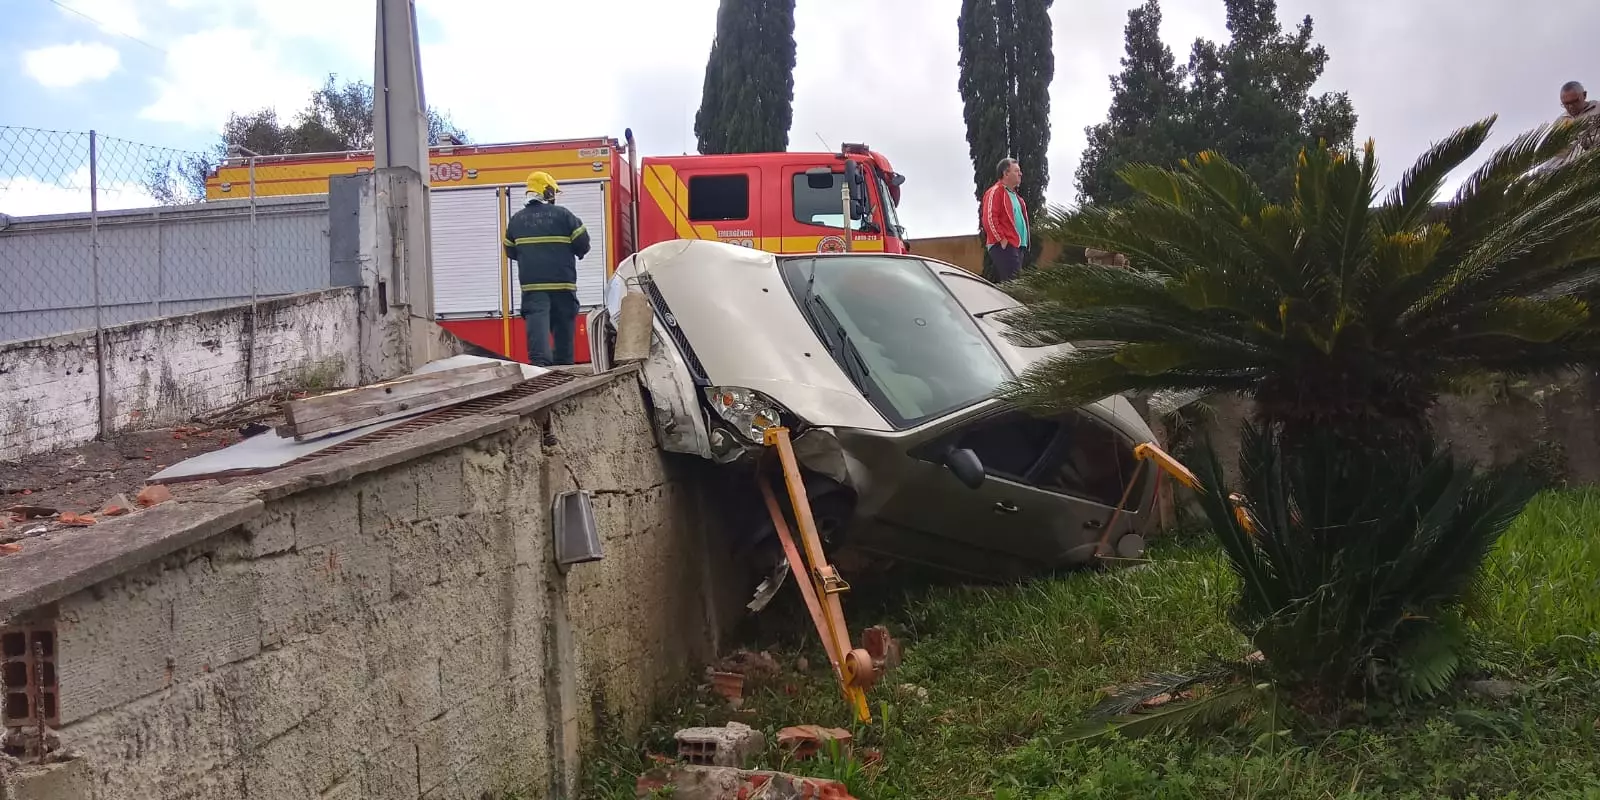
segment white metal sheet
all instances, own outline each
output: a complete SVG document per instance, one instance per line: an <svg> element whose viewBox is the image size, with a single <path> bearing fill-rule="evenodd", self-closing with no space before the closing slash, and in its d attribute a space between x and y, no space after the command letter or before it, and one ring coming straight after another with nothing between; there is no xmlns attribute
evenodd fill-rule
<svg viewBox="0 0 1600 800"><path fill-rule="evenodd" d="M417 414L412 414L364 426L350 431L301 442L278 435L275 430L262 433L221 449L186 459L158 472L147 481L154 483L177 482L215 476L261 472L281 467L291 462L319 451L413 419ZM484 363L498 363L504 360L468 355L460 355L430 362L412 373L418 375ZM550 370L532 365L519 364L524 379L531 379Z"/></svg>
<svg viewBox="0 0 1600 800"><path fill-rule="evenodd" d="M494 188L435 191L431 193L430 245L432 260L435 314L447 317L498 316L501 310L502 285L501 274L503 232Z"/></svg>

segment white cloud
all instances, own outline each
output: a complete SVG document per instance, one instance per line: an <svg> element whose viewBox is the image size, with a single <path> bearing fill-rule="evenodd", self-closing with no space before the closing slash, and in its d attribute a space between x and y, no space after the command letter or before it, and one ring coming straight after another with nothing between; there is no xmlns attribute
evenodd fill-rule
<svg viewBox="0 0 1600 800"><path fill-rule="evenodd" d="M301 38L336 45L337 49L348 50L362 56L362 63L372 64L372 44L375 33L375 3L368 0L256 0L252 3L238 3L249 6L256 20L275 38ZM317 24L307 24L307 20L315 19Z"/></svg>
<svg viewBox="0 0 1600 800"><path fill-rule="evenodd" d="M719 0L613 0L605 4L512 0L418 0L426 96L482 143L620 134L631 126L647 155L694 151L693 126ZM1442 0L1280 0L1280 18L1290 27L1309 12L1332 58L1321 89L1349 89L1360 117L1359 137L1376 137L1386 179L1393 179L1429 142L1486 112L1502 111L1497 140L1556 115L1555 92L1561 81L1583 77L1585 36L1600 23L1600 6L1580 0L1549 0L1551 14L1515 14L1515 0L1491 0L1463 11ZM967 233L973 229L972 174L957 88L956 0L826 0L797 3L798 55L791 148L812 149L860 140L883 152L906 176L903 221L915 236ZM286 115L299 108L328 72L370 81L375 25L370 0L63 0L130 34L147 29L178 38L159 42L170 52L143 117L213 131L233 112L273 106ZM1086 127L1102 120L1110 99L1108 76L1119 69L1126 12L1140 0L1054 4L1056 74L1052 87L1049 201L1070 203ZM1221 0L1164 0L1164 37L1182 64L1195 37L1223 38L1225 13Z"/></svg>
<svg viewBox="0 0 1600 800"><path fill-rule="evenodd" d="M91 204L89 167L85 164L72 172L62 175L59 180L48 181L29 175L0 177L0 212L13 217L56 214L89 213ZM99 187L97 202L99 210L110 210L151 207L157 203L144 187L134 182L105 182Z"/></svg>
<svg viewBox="0 0 1600 800"><path fill-rule="evenodd" d="M239 27L209 29L178 38L168 45L165 75L155 79L156 98L139 113L145 119L211 129L219 128L231 112L249 112L265 107L275 108L285 116L300 108L319 81L314 72L289 66L282 47L260 32Z"/></svg>
<svg viewBox="0 0 1600 800"><path fill-rule="evenodd" d="M28 51L23 54L24 71L40 84L48 88L70 88L84 83L103 80L115 72L120 64L120 56L117 50L105 44L76 42L71 44L49 46Z"/></svg>
<svg viewBox="0 0 1600 800"><path fill-rule="evenodd" d="M56 4L61 7L61 13L72 19L97 22L101 30L107 33L138 37L143 36L146 32L134 0L61 0Z"/></svg>
<svg viewBox="0 0 1600 800"><path fill-rule="evenodd" d="M631 125L648 153L693 150L692 119L698 106L705 59L715 32L716 0L680 0L671 3L646 0L621 0L600 6L581 3L510 3L499 0L418 0L418 15L433 23L440 35L422 43L424 87L429 103L445 109L478 141L510 141L620 134Z"/></svg>

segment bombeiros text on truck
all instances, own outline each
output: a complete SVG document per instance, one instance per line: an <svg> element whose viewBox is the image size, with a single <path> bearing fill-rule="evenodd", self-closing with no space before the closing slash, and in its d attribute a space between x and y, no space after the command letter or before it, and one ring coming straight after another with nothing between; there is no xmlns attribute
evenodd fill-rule
<svg viewBox="0 0 1600 800"><path fill-rule="evenodd" d="M605 286L620 261L651 244L676 239L714 240L782 254L857 251L903 253L908 251L897 211L903 180L885 156L862 144L844 144L839 152L729 154L640 157L631 129L621 142L609 137L480 145L448 141L430 149L431 245L435 315L440 325L466 341L495 354L526 362L526 346L519 311L520 295L500 243L507 219L524 203L523 183L532 170L548 171L563 187L559 201L583 219L593 242L590 254L578 264L578 292L581 311L575 352L579 361L588 361L587 313L603 305ZM257 157L254 168L256 196L327 194L329 177L372 170L374 159L369 151ZM237 198L249 194L249 159L226 160L206 181L207 199Z"/></svg>

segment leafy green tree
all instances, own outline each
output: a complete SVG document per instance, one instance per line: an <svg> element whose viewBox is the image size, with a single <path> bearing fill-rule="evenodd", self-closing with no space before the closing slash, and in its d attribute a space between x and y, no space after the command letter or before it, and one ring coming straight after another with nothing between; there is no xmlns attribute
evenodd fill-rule
<svg viewBox="0 0 1600 800"><path fill-rule="evenodd" d="M372 149L374 133L372 85L363 81L340 82L330 73L323 86L313 92L305 108L299 111L291 123L282 122L276 110L268 107L254 112L230 114L218 142L208 151L152 165L144 183L147 189L158 202L168 205L203 201L206 177L238 147L263 155L278 155ZM468 135L454 124L447 113L431 107L427 109L430 145L450 138L465 142Z"/></svg>
<svg viewBox="0 0 1600 800"><path fill-rule="evenodd" d="M1088 128L1089 144L1077 173L1079 200L1092 203L1116 203L1130 196L1115 176L1121 165L1140 162L1172 167L1180 157L1210 149L1239 165L1275 200L1288 198L1294 155L1303 147L1324 141L1337 148L1352 148L1356 116L1347 93L1310 94L1330 58L1322 45L1312 43L1313 21L1308 15L1293 32L1286 32L1278 19L1276 0L1224 0L1230 37L1225 43L1196 40L1187 67L1179 70L1159 36L1160 0L1149 0L1129 13L1123 73L1113 79L1114 96L1107 122Z"/></svg>
<svg viewBox="0 0 1600 800"><path fill-rule="evenodd" d="M695 117L695 129L700 154L780 152L787 150L792 117L796 47L794 36L794 0L722 0L718 11L717 29L705 72L701 106Z"/></svg>
<svg viewBox="0 0 1600 800"><path fill-rule="evenodd" d="M1600 153L1556 169L1537 169L1581 134L1580 126L1545 126L1524 134L1486 159L1443 208L1431 202L1447 175L1473 157L1489 136L1492 118L1456 131L1426 152L1380 202L1373 145L1354 153L1322 145L1295 157L1288 197L1277 203L1241 165L1208 151L1174 169L1135 164L1118 173L1135 194L1118 206L1087 206L1053 216L1044 227L1064 243L1126 254L1128 268L1065 264L1031 275L1017 289L1028 304L1004 320L1026 344L1088 343L1031 368L1010 391L1024 405L1057 410L1118 393L1187 390L1240 393L1253 399L1258 444L1245 445L1247 508L1259 522L1254 536L1235 531L1219 469L1205 470L1212 525L1222 537L1243 584L1237 621L1284 683L1324 698L1388 685L1422 693L1447 678L1460 642L1440 632L1487 552L1526 497L1522 484L1492 475L1485 484L1439 458L1427 419L1439 396L1460 380L1485 370L1523 377L1600 359L1600 323L1580 296L1600 284Z"/></svg>
<svg viewBox="0 0 1600 800"><path fill-rule="evenodd" d="M1017 158L1026 175L1019 191L1034 216L1042 213L1049 180L1048 150L1051 132L1049 91L1054 72L1050 10L1054 0L963 0L958 20L960 91L975 182L975 197L979 195L997 180L996 165L1005 157Z"/></svg>
<svg viewBox="0 0 1600 800"><path fill-rule="evenodd" d="M1158 0L1150 0L1129 11L1121 73L1110 78L1114 97L1106 121L1086 129L1087 145L1075 177L1083 199L1098 202L1119 202L1131 196L1131 190L1114 176L1123 164L1138 162L1172 165L1195 151L1188 148L1195 139L1184 109L1188 100L1184 83L1186 71L1177 65L1172 51L1160 39L1161 10Z"/></svg>

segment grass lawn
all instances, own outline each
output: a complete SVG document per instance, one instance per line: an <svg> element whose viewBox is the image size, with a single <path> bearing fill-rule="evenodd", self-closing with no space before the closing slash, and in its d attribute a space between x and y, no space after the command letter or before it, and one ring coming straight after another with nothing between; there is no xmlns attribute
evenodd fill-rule
<svg viewBox="0 0 1600 800"><path fill-rule="evenodd" d="M1062 733L1081 721L1103 687L1130 682L1149 672L1189 670L1211 654L1239 657L1249 649L1223 617L1234 580L1219 550L1203 539L1164 542L1153 551L1154 565L1136 570L1076 574L1008 588L941 587L871 596L863 585L846 602L853 628L883 621L906 645L904 663L872 692L875 722L855 729L857 758L786 764L772 747L761 766L844 779L859 798L1362 798L1600 798L1600 490L1575 490L1538 497L1503 540L1486 574L1476 630L1480 643L1476 675L1519 682L1529 691L1515 699L1495 701L1460 690L1426 708L1399 713L1369 708L1369 721L1342 729L1259 734L1219 732L1090 744L1062 744ZM769 649L792 669L803 653L812 668L746 691L746 711L733 713L702 690L687 686L639 742L603 741L589 761L584 798L632 798L635 775L651 766L647 753L672 754L674 729L737 719L773 734L784 725L808 723L847 727L850 719L812 634L801 639L802 615L780 636L753 635L752 646ZM882 754L880 763L864 767L859 758L869 748Z"/></svg>

